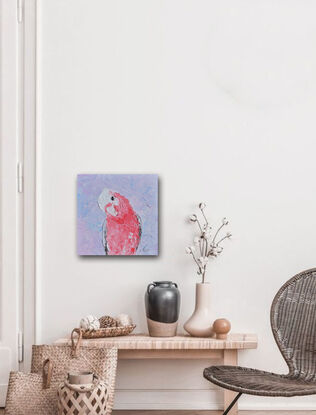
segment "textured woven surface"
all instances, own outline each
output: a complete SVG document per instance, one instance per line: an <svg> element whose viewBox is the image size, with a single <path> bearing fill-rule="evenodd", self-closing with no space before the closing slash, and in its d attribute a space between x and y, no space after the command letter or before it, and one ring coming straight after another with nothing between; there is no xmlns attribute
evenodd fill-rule
<svg viewBox="0 0 316 415"><path fill-rule="evenodd" d="M289 372L286 376L252 369L237 367L212 366L204 370L204 377L213 383L233 391L256 395L269 396L292 396L316 394L316 268L299 273L283 285L277 294L272 304L270 316L273 334L279 348L289 368Z"/></svg>
<svg viewBox="0 0 316 415"><path fill-rule="evenodd" d="M100 328L116 327L117 326L117 322L116 319L110 316L103 316L99 318L100 326Z"/></svg>
<svg viewBox="0 0 316 415"><path fill-rule="evenodd" d="M229 333L227 339L222 340L210 338L198 338L187 335L178 335L174 337L164 338L151 337L147 334L133 334L129 336L124 336L101 338L96 339L82 340L82 345L86 346L101 347L115 347L121 350L178 350L180 351L195 350L207 351L212 350L226 350L253 349L257 348L257 334L235 333ZM56 341L55 344L60 345L68 345L72 343L68 338L61 338Z"/></svg>
<svg viewBox="0 0 316 415"><path fill-rule="evenodd" d="M316 394L316 383L311 382L307 382L301 379L295 379L277 374L248 368L231 366L215 366L205 369L204 376L213 383L224 388L252 395L271 396L282 396L286 397L303 395Z"/></svg>
<svg viewBox="0 0 316 415"><path fill-rule="evenodd" d="M35 345L32 349L32 358L31 371L34 373L39 373L42 369L43 361L48 358L54 363L54 376L58 376L59 382L63 382L69 372L82 371L90 371L94 373L108 385L109 389L109 399L107 407L107 414L110 414L113 408L116 372L117 364L117 348L105 348L87 347L83 346L79 349L77 358L72 356L72 346Z"/></svg>
<svg viewBox="0 0 316 415"><path fill-rule="evenodd" d="M136 325L130 325L132 326L116 327L111 327L103 328L96 330L90 330L82 331L82 337L85 339L102 338L106 337L125 336L129 335L135 329Z"/></svg>
<svg viewBox="0 0 316 415"><path fill-rule="evenodd" d="M36 374L34 373L28 374L20 372L11 372L9 380L6 402L5 415L57 415L57 403L56 392L59 382L57 379L51 381L51 387L47 389L43 389L43 379L42 374Z"/></svg>
<svg viewBox="0 0 316 415"><path fill-rule="evenodd" d="M58 415L105 415L108 399L108 393L106 383L98 381L91 387L85 387L78 385L70 385L67 381L60 384L58 388Z"/></svg>

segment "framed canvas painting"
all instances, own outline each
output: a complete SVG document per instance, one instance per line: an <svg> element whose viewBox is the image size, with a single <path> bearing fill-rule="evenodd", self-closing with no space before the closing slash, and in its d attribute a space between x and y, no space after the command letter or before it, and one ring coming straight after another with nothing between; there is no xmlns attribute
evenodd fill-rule
<svg viewBox="0 0 316 415"><path fill-rule="evenodd" d="M158 175L149 174L80 174L77 178L77 253L81 256L135 256L154 256L158 255Z"/></svg>

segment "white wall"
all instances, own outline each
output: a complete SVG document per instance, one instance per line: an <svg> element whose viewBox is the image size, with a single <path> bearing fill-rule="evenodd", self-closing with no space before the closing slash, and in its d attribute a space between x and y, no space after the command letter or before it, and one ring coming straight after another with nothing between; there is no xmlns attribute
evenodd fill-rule
<svg viewBox="0 0 316 415"><path fill-rule="evenodd" d="M269 310L274 294L282 283L297 272L315 265L316 190L315 161L316 47L315 2L299 0L216 0L111 1L97 0L47 0L38 2L39 57L38 66L39 85L38 177L38 268L41 281L41 341L49 342L69 332L87 312L98 315L126 312L132 315L140 331L146 331L143 298L146 285L154 279L170 279L178 282L182 296L180 327L189 316L194 305L195 268L183 249L191 239L193 228L184 220L199 201L206 201L211 219L218 222L224 215L230 218L234 239L209 271L213 294L212 305L214 319L223 316L230 319L235 332L258 332L259 349L240 353L240 364L275 371L286 370L270 332ZM158 173L160 178L160 255L156 258L81 258L76 255L76 177L77 173ZM209 408L218 406L222 400L221 393L209 392L210 385L202 378L202 369L211 362L130 362L119 363L117 408ZM291 403L291 409L316 406L315 398L294 399L290 400L243 397L239 406L246 408L285 407Z"/></svg>

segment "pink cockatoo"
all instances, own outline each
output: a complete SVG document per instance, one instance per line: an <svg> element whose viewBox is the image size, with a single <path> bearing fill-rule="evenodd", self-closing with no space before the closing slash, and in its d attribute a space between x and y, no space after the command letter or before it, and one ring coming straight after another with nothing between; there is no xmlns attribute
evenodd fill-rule
<svg viewBox="0 0 316 415"><path fill-rule="evenodd" d="M102 235L102 240L106 255L134 255L139 245L141 236L141 221L138 215L136 214L127 198L118 193L105 188L101 193L98 199L98 204L101 210L105 213L106 217L103 224Z"/></svg>

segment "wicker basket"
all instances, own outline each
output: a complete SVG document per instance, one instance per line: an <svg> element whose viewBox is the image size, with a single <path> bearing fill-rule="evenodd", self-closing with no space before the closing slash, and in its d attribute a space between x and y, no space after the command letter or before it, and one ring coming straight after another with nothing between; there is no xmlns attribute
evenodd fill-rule
<svg viewBox="0 0 316 415"><path fill-rule="evenodd" d="M112 327L104 328L96 330L90 330L82 331L82 338L87 339L110 337L123 336L128 335L135 329L136 325L129 325L131 326L117 327Z"/></svg>
<svg viewBox="0 0 316 415"><path fill-rule="evenodd" d="M57 394L58 396L58 415L105 415L109 396L106 384L95 377L93 384L89 385L77 385L71 384L67 381L63 382L58 388Z"/></svg>
<svg viewBox="0 0 316 415"><path fill-rule="evenodd" d="M5 415L56 415L57 409L56 391L60 381L53 375L53 364L48 358L43 365L42 374L17 372L10 372L10 375L6 400Z"/></svg>
<svg viewBox="0 0 316 415"><path fill-rule="evenodd" d="M58 384L64 380L68 372L75 371L90 371L98 375L100 379L104 380L109 387L109 401L107 407L107 415L110 415L114 401L115 379L116 375L117 357L117 349L112 347L109 348L105 347L99 348L97 347L81 346L82 329L74 329L71 336L72 342L72 346L54 345L36 345L32 347L32 362L31 369L32 373L40 373L42 369L43 361L48 358L54 363L54 372L59 381L54 392L56 397L56 392ZM74 334L78 335L77 339Z"/></svg>

